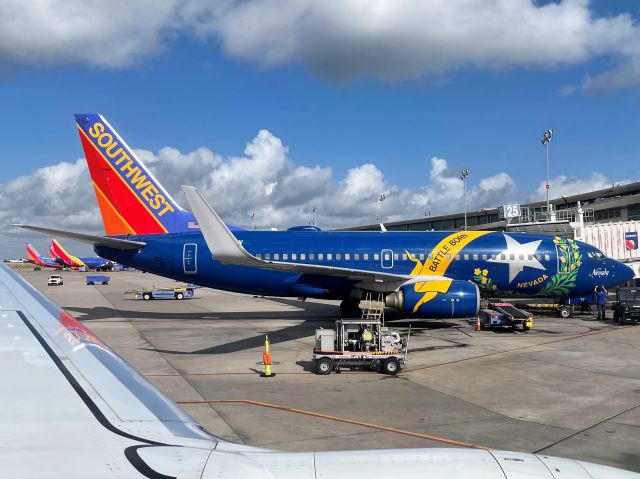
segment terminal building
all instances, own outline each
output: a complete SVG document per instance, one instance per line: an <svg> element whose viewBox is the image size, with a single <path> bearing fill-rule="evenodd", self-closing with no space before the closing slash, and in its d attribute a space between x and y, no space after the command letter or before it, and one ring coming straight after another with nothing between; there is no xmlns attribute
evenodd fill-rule
<svg viewBox="0 0 640 479"><path fill-rule="evenodd" d="M552 199L548 211L546 201L515 205L511 205L467 212L467 229L472 230L493 230L530 232L572 237L598 247L609 257L628 263L636 273L636 283L640 277L640 249L638 249L638 235L640 228L640 181L628 184L618 185L606 189ZM464 229L465 219L464 212L439 216L418 218L385 223L386 229L390 231L404 231L457 230ZM349 228L349 230L380 230L379 223Z"/></svg>

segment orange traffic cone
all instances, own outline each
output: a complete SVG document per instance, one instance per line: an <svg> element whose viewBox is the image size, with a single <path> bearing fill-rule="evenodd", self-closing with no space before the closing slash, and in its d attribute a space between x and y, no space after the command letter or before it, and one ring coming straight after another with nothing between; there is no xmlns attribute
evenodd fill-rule
<svg viewBox="0 0 640 479"><path fill-rule="evenodd" d="M274 377L275 373L272 372L271 367L272 363L272 359L270 351L270 343L267 334L265 337L265 351L263 352L263 356L264 372L259 375L262 377Z"/></svg>
<svg viewBox="0 0 640 479"><path fill-rule="evenodd" d="M476 331L481 331L481 325L479 315L477 318L476 327Z"/></svg>

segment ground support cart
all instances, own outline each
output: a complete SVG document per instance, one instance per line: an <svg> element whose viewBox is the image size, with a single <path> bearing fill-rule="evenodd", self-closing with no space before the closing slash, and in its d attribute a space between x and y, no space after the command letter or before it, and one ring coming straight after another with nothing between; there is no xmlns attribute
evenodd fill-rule
<svg viewBox="0 0 640 479"><path fill-rule="evenodd" d="M387 374L396 375L406 361L408 347L409 333L406 338L401 338L399 333L381 325L381 321L369 319L341 319L336 322L334 330L320 328L316 330L313 354L316 373L322 375L328 374L333 370L339 373L341 368L346 367L352 368L361 367L379 370Z"/></svg>

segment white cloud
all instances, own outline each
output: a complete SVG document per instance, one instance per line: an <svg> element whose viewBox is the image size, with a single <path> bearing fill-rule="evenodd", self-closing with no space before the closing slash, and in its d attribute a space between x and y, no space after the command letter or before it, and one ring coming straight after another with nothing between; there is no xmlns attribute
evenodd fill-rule
<svg viewBox="0 0 640 479"><path fill-rule="evenodd" d="M282 228L308 223L316 206L319 226L326 229L375 223L380 212L380 193L386 193L383 212L386 222L403 219L458 212L463 209L463 185L458 177L460 169L451 167L445 159L433 157L430 162L427 185L420 188L408 188L388 183L382 171L373 164L367 163L349 169L342 178L334 178L332 168L320 166L310 167L296 164L288 155L288 149L281 140L265 129L246 145L243 155L224 158L204 146L186 154L168 146L155 153L144 150L135 150L140 158L177 201L185 205L180 186L188 183L199 188L228 223L245 227L251 227L251 214L255 212L255 224L263 228ZM26 223L97 234L104 233L85 159L42 168L0 186L0 224ZM492 207L523 199L511 177L504 172L482 178L478 171L471 171L467 194L468 211ZM31 240L45 254L49 238L17 229L0 229L0 256L24 256L23 243ZM552 182L554 195L578 193L608 186L609 180L595 172L590 178L583 179L560 176ZM86 246L65 241L65 245L76 254L92 254ZM531 197L536 200L545 194L543 185Z"/></svg>
<svg viewBox="0 0 640 479"><path fill-rule="evenodd" d="M227 54L234 58L270 67L301 62L322 76L342 80L364 75L390 81L427 77L435 78L462 68L490 69L519 68L555 68L577 65L603 55L614 62L613 70L602 73L593 73L585 78L582 89L599 92L640 83L640 27L630 14L622 14L599 17L593 12L587 0L566 0L544 4L531 0L462 0L458 1L372 0L228 0L213 2L202 0L115 0L108 2L93 0L6 0L0 3L0 68L15 65L49 65L81 63L107 68L135 65L140 59L167 50L172 40L181 36L205 41L218 40Z"/></svg>
<svg viewBox="0 0 640 479"><path fill-rule="evenodd" d="M584 178L575 177L564 175L560 175L555 178L550 179L551 188L550 193L550 198L557 198L563 196L568 196L603 189L610 187L612 183L603 175L594 171L589 178ZM542 181L537 188L529 197L529 201L541 201L546 199L546 181Z"/></svg>

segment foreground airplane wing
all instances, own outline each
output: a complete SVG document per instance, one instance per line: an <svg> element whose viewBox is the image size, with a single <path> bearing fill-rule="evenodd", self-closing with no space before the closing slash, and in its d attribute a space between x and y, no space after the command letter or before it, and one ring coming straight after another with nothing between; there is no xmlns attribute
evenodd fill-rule
<svg viewBox="0 0 640 479"><path fill-rule="evenodd" d="M52 303L5 265L0 264L0 477L64 479L87 478L217 479L256 478L314 479L340 477L359 479L378 477L473 479L537 478L640 479L640 475L608 467L553 457L478 449L423 449L293 453L272 451L220 441L202 430L193 419L181 410L90 331Z"/></svg>
<svg viewBox="0 0 640 479"><path fill-rule="evenodd" d="M147 245L144 242L118 238L93 235L41 227L32 225L20 224L13 224L10 226L15 226L53 236L58 236L67 238L81 242L95 245L99 245L123 250L132 249L139 249Z"/></svg>
<svg viewBox="0 0 640 479"><path fill-rule="evenodd" d="M394 290L399 286L408 282L421 282L444 278L440 276L412 276L408 274L397 274L310 264L263 260L249 253L240 243L214 210L194 186L182 186L188 202L196 219L210 251L216 260L225 263L250 266L281 271L290 271L308 274L318 274L344 277L366 283L370 289L385 289ZM375 287L376 284L384 284L387 288Z"/></svg>

